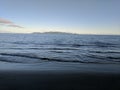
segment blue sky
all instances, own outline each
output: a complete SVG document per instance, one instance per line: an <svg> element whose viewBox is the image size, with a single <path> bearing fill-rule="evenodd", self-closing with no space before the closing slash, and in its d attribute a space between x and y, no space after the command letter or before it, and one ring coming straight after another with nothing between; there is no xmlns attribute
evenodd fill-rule
<svg viewBox="0 0 120 90"><path fill-rule="evenodd" d="M55 31L68 32L84 34L120 34L120 0L0 0L0 32L10 32L25 33L38 32Z"/></svg>

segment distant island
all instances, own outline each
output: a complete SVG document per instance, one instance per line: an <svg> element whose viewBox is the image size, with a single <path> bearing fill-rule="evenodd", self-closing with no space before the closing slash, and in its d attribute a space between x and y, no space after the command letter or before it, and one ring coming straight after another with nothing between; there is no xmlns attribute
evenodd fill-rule
<svg viewBox="0 0 120 90"><path fill-rule="evenodd" d="M50 31L52 32L34 32L31 34L77 34L75 33L62 32L54 32Z"/></svg>
<svg viewBox="0 0 120 90"><path fill-rule="evenodd" d="M53 35L51 34L55 35L53 34L66 35L101 35L99 36L103 35L102 36L106 35L113 36L120 36L120 35L114 34L83 34L77 33L65 32L61 32L57 31L59 32L55 31L57 32L51 31L47 32L39 32L25 33L21 33L7 32L0 32L0 34L38 34L36 35L43 34L49 34Z"/></svg>
<svg viewBox="0 0 120 90"><path fill-rule="evenodd" d="M101 36L101 35L104 36L104 35L110 35L111 36L111 35L114 36L114 34L113 35L112 34L79 34L79 33L71 33L71 32L60 32L58 31L59 32L49 31L49 32L34 32L30 34L59 34L59 35L100 35ZM117 36L120 36L120 35L117 35ZM116 35L115 36L116 36Z"/></svg>

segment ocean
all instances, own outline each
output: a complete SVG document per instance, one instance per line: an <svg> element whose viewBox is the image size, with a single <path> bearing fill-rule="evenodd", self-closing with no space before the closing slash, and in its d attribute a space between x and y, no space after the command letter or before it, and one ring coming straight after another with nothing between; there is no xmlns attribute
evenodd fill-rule
<svg viewBox="0 0 120 90"><path fill-rule="evenodd" d="M77 63L96 64L120 64L120 36L118 35L85 35L73 34L53 33L33 34L11 34L1 33L0 36L0 63L11 63L30 64L34 64L48 62L52 63L52 62L71 63Z"/></svg>
<svg viewBox="0 0 120 90"><path fill-rule="evenodd" d="M0 36L0 90L82 90L80 89L88 90L92 89L93 90L100 90L104 89L109 90L120 90L120 36L118 35L81 35L77 34L61 33L41 33L23 34L19 34L1 33Z"/></svg>

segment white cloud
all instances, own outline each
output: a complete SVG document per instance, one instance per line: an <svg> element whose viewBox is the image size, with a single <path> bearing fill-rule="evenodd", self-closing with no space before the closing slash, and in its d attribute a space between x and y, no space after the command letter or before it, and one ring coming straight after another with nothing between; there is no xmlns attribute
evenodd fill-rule
<svg viewBox="0 0 120 90"><path fill-rule="evenodd" d="M23 28L25 27L23 27L18 25L12 24L8 26L12 27Z"/></svg>

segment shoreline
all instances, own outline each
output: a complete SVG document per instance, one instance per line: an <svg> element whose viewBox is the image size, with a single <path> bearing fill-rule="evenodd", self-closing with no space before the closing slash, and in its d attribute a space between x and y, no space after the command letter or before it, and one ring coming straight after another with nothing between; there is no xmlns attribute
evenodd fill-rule
<svg viewBox="0 0 120 90"><path fill-rule="evenodd" d="M82 89L87 90L91 89L96 90L106 89L109 90L115 90L120 89L119 82L120 84L120 74L101 73L85 72L73 72L61 70L62 71L58 71L52 70L54 71L0 71L0 90L78 90Z"/></svg>
<svg viewBox="0 0 120 90"><path fill-rule="evenodd" d="M87 64L63 63L59 63L53 62L51 63L47 62L45 63L29 65L27 66L26 64L25 66L21 64L15 65L17 64L11 64L5 69L4 69L5 67L0 66L1 67L0 72L0 90L91 90L89 89L95 90L99 90L103 89L110 90L120 90L120 74L119 65L111 65ZM5 65L7 66L6 62L3 66Z"/></svg>

